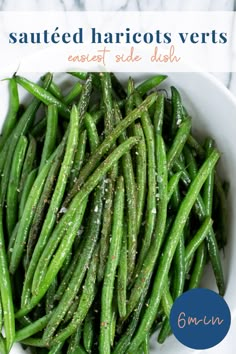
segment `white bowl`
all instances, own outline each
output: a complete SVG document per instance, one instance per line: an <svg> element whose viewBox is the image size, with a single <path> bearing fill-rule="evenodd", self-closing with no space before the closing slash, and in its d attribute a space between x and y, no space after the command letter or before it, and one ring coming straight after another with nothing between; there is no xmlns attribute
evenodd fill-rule
<svg viewBox="0 0 236 354"><path fill-rule="evenodd" d="M236 149L235 145L236 141L236 100L226 88L210 74L200 73L166 73L170 77L160 86L164 88L174 85L180 90L184 104L192 117L194 130L199 137L203 137L210 136L214 138L222 155L219 167L220 174L230 183L230 191L228 201L228 213L229 217L228 230L228 243L225 250L225 254L222 258L226 281L226 291L225 298L231 310L232 319L236 318L236 305L235 286L234 271L236 271L236 239L234 235L236 232L236 198L233 196L236 195ZM152 339L151 348L151 353L174 354L192 353L194 351L184 346L172 336L162 345L157 345L155 338ZM6 83L2 82L0 85L1 100L0 111L0 125L6 112L8 96ZM207 268L202 284L211 289L216 290L214 278L211 269ZM132 73L131 75L135 80L140 82L152 74ZM24 353L18 345L12 349L11 354L19 354ZM218 347L223 351L229 353L229 351L223 341ZM126 81L128 77L127 73L119 74L118 75L122 81ZM65 77L61 74L56 74L56 78L60 81ZM35 80L40 75L25 75ZM216 353L218 349L214 348L214 353ZM213 353L210 349L209 352Z"/></svg>

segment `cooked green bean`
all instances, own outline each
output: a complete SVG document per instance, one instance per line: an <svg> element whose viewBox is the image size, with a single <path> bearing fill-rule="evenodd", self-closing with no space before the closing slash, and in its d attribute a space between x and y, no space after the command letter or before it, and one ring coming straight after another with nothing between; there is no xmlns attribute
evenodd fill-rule
<svg viewBox="0 0 236 354"><path fill-rule="evenodd" d="M201 167L196 177L191 184L187 193L181 204L167 241L163 252L163 256L160 261L159 270L156 275L150 299L149 305L144 314L138 330L129 348L128 353L132 353L135 349L139 347L144 339L146 331L150 329L153 323L161 299L163 288L176 248L183 230L184 224L187 219L189 214L204 183L208 176L211 172L219 158L219 154L215 149Z"/></svg>
<svg viewBox="0 0 236 354"><path fill-rule="evenodd" d="M157 86L168 77L164 75L156 75L158 76L154 76L146 80L136 87L136 89L139 93L142 96Z"/></svg>
<svg viewBox="0 0 236 354"><path fill-rule="evenodd" d="M18 266L23 254L24 250L25 243L27 240L29 229L33 219L35 210L43 188L47 175L51 166L51 162L55 159L53 154L46 163L43 168L41 172L36 179L32 187L24 209L24 211L20 223L16 238L11 256L10 262L10 266L9 268L11 273L14 274Z"/></svg>
<svg viewBox="0 0 236 354"><path fill-rule="evenodd" d="M21 135L26 135L33 122L36 113L40 105L39 99L33 99L33 100L19 120L16 126L8 138L9 140L9 146L6 141L6 145L8 145L8 149L6 154L4 157L5 162L4 167L2 174L1 187L1 206L4 203L9 180L10 173L12 161L12 157L14 153L17 143ZM52 77L50 74L47 74L43 86L46 91L50 84Z"/></svg>
<svg viewBox="0 0 236 354"><path fill-rule="evenodd" d="M82 84L79 82L77 82L71 89L63 99L64 103L67 105L71 104L76 98L77 100L82 90Z"/></svg>
<svg viewBox="0 0 236 354"><path fill-rule="evenodd" d="M120 317L123 318L126 316L126 307L127 297L126 299L127 293L126 295L127 289L127 268L128 270L127 263L127 227L125 223L124 222L124 227L123 234L122 243L119 261L118 275L117 282L117 302L119 314Z"/></svg>
<svg viewBox="0 0 236 354"><path fill-rule="evenodd" d="M5 246L4 234L3 223L2 207L0 205L0 289L2 308L3 310L4 328L6 339L6 349L8 353L13 345L15 334L15 328L14 307L13 302L11 285L9 272L8 267L7 256Z"/></svg>
<svg viewBox="0 0 236 354"><path fill-rule="evenodd" d="M147 169L147 151L145 139L142 126L138 123L133 126L133 131L135 136L140 137L140 142L136 146L135 152L136 166L136 177L137 199L136 197L137 203L137 210L136 232L138 236L140 229L144 212L145 201L146 193Z"/></svg>
<svg viewBox="0 0 236 354"><path fill-rule="evenodd" d="M93 316L91 312L88 312L88 313L85 319L83 329L83 341L84 347L87 353L92 353L92 349L94 337L94 329Z"/></svg>
<svg viewBox="0 0 236 354"><path fill-rule="evenodd" d="M27 177L25 183L24 188L23 188L21 197L19 207L19 220L21 219L25 206L27 200L32 187L34 183L38 173L38 168L36 168L30 172Z"/></svg>
<svg viewBox="0 0 236 354"><path fill-rule="evenodd" d="M147 183L148 189L147 196L147 200L145 228L144 235L142 239L142 246L139 253L136 267L135 272L139 273L141 267L150 245L152 236L154 229L156 217L156 172L155 149L155 143L153 126L149 115L147 111L141 115L141 122L146 142L147 152ZM140 105L142 101L140 97L136 91L134 100L137 107Z"/></svg>
<svg viewBox="0 0 236 354"><path fill-rule="evenodd" d="M44 334L44 338L48 340L52 335L61 321L62 319L79 290L83 280L89 263L96 245L98 239L101 223L101 219L103 206L104 186L104 181L101 181L94 191L94 195L91 209L92 212L88 221L88 225L85 236L85 242L79 259L75 269L68 285L46 329ZM55 261L53 260L51 264Z"/></svg>
<svg viewBox="0 0 236 354"><path fill-rule="evenodd" d="M29 274L33 274L35 270L34 281L32 285L32 289L39 287L40 283L39 279L39 275L44 268L46 264L41 262L37 263L41 254L42 250L46 243L51 233L56 221L57 215L59 211L66 187L67 182L69 177L72 166L75 153L78 143L79 129L79 125L80 119L77 108L74 105L71 112L71 117L69 130L69 134L67 142L66 149L64 157L59 174L53 195L47 213L46 218L43 224L37 245L34 251L31 261L32 265L29 269ZM37 265L37 268L34 267Z"/></svg>
<svg viewBox="0 0 236 354"><path fill-rule="evenodd" d="M85 282L85 286L83 287L81 296L79 304L77 309L73 316L71 322L55 336L51 343L53 345L65 340L77 331L78 327L81 325L87 314L94 300L97 291L96 282L96 277L98 262L98 254L96 248L91 262L91 265L88 270Z"/></svg>
<svg viewBox="0 0 236 354"><path fill-rule="evenodd" d="M153 271L158 255L163 242L166 222L167 212L167 189L168 179L166 154L165 149L165 145L163 139L158 133L156 136L156 153L157 169L158 173L157 178L158 193L157 204L157 218L155 227L154 232L154 236L152 240L152 244L148 251L138 274L132 287L130 297L127 306L127 310L126 319L136 306L144 288L150 277Z"/></svg>
<svg viewBox="0 0 236 354"><path fill-rule="evenodd" d="M42 192L37 204L32 222L29 231L28 235L28 239L26 249L25 266L27 270L30 263L37 239L40 233L40 230L44 220L49 201L52 195L55 183L56 182L63 158L65 147L65 138L64 141L61 145L57 153L48 173Z"/></svg>
<svg viewBox="0 0 236 354"><path fill-rule="evenodd" d="M167 159L168 169L169 171L172 167L175 161L178 157L182 151L190 132L191 126L191 122L188 118L180 124L172 144L167 154Z"/></svg>
<svg viewBox="0 0 236 354"><path fill-rule="evenodd" d="M46 161L55 149L56 143L56 138L58 121L58 117L57 106L55 105L48 105L47 122L46 135L45 137L44 144L42 152L41 159L39 167L39 173L40 173Z"/></svg>
<svg viewBox="0 0 236 354"><path fill-rule="evenodd" d="M6 213L6 221L8 234L9 238L15 226L17 220L18 208L18 197L20 185L20 180L22 168L27 147L28 141L26 137L22 135L19 139L13 156L12 165L10 173L9 183L7 191L7 196L6 200L7 204Z"/></svg>
<svg viewBox="0 0 236 354"><path fill-rule="evenodd" d="M23 164L21 176L19 190L19 201L21 201L23 190L25 186L28 175L29 175L35 166L36 152L36 148L37 144L35 138L32 136L30 136L29 139L29 143L25 157L24 164Z"/></svg>
<svg viewBox="0 0 236 354"><path fill-rule="evenodd" d="M111 241L110 246L103 284L101 299L101 310L100 327L99 348L100 352L110 354L110 339L111 323L112 315L111 310L113 291L116 269L118 265L123 231L124 203L124 182L123 177L119 177L117 181L116 191L114 205L114 209L112 231Z"/></svg>
<svg viewBox="0 0 236 354"><path fill-rule="evenodd" d="M50 105L52 104L57 106L58 110L61 114L63 117L68 118L70 117L70 111L68 107L60 100L54 96L48 91L47 91L43 88L37 84L32 82L29 80L23 77L19 76L15 75L17 76L14 76L17 83L46 105Z"/></svg>
<svg viewBox="0 0 236 354"><path fill-rule="evenodd" d="M3 124L2 131L0 139L0 151L1 151L8 137L16 126L18 117L17 118L19 107L19 97L17 85L16 81L14 78L10 78L12 79L9 79L9 110Z"/></svg>
<svg viewBox="0 0 236 354"><path fill-rule="evenodd" d="M137 119L139 118L141 114L149 108L155 101L156 97L155 92L147 97L139 107L135 109L125 118L114 128L111 134L109 134L99 146L91 157L87 163L82 169L79 177L77 181L67 197L65 203L66 206L75 195L84 183L93 170L97 167L102 157L112 146L116 140L125 129Z"/></svg>
<svg viewBox="0 0 236 354"><path fill-rule="evenodd" d="M173 174L169 180L168 185L168 202L169 202L175 190L179 183L179 181L181 177L182 172L178 172L175 174Z"/></svg>
<svg viewBox="0 0 236 354"><path fill-rule="evenodd" d="M70 176L69 175L68 188L71 189L73 185L78 177L78 176L83 164L84 164L86 148L87 138L87 131L85 130L83 131L82 131L79 138L78 145L75 155L73 165Z"/></svg>
<svg viewBox="0 0 236 354"><path fill-rule="evenodd" d="M134 270L137 248L137 212L136 214L137 204L136 185L131 154L132 153L128 152L121 158L123 177L124 175L125 187L126 200L127 216L126 220L127 222L127 258L128 274L129 280L132 275ZM122 119L121 113L118 107L116 105L115 112L115 117L117 125ZM121 143L128 139L125 131L119 136L118 142Z"/></svg>
<svg viewBox="0 0 236 354"><path fill-rule="evenodd" d="M15 341L21 341L27 338L28 338L44 329L48 322L51 316L51 314L48 314L43 317L29 325L17 331L16 332L15 337Z"/></svg>

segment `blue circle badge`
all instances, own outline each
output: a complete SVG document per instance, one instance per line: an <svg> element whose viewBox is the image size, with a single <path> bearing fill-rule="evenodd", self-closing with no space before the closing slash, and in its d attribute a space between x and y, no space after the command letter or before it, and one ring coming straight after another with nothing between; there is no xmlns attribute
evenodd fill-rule
<svg viewBox="0 0 236 354"><path fill-rule="evenodd" d="M215 292L208 289L199 288L188 291L184 293L174 302L170 315L170 322L173 333L180 342L186 346L195 349L207 349L216 345L222 341L228 332L229 328L230 328L231 318L229 307L223 298Z"/></svg>

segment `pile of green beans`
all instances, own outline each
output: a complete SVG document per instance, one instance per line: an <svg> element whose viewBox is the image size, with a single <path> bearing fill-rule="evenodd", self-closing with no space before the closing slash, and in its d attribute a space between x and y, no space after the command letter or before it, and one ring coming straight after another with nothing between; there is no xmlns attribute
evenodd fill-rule
<svg viewBox="0 0 236 354"><path fill-rule="evenodd" d="M193 134L191 118L182 104L180 92L174 87L166 91L158 87L167 77L163 75L157 75L136 86L132 77L123 85L113 73L65 73L73 84L68 92L64 92L56 83L51 72L44 75L38 84L15 74L9 81L9 110L3 126L0 145L0 327L5 329L0 336L1 354L8 354L14 342L19 342L32 353L77 353L126 354L149 353L149 337L159 329L157 339L162 344L171 333L169 318L172 304L183 292L200 286L205 266L208 262L212 267L219 293L224 296L225 284L219 251L227 244L227 183L222 181L215 169L220 156L211 137L200 142ZM32 100L27 107L20 105L19 86L32 95Z"/></svg>

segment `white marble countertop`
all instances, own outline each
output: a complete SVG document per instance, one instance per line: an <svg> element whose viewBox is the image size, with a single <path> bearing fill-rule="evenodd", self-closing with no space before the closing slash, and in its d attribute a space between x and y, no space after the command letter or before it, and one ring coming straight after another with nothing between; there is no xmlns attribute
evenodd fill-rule
<svg viewBox="0 0 236 354"><path fill-rule="evenodd" d="M187 10L194 11L236 11L236 0L111 0L45 0L0 0L0 11L56 11L104 11L169 11ZM213 354L225 353L229 354L233 353L233 348L235 341L235 335L236 323L233 323L229 334L222 344L210 350L205 352ZM236 73L227 72L225 73L214 73L215 76L228 87L231 92L236 96ZM228 58L232 63L236 61L236 39L234 42L233 51L230 58ZM232 23L235 33L236 37L236 23Z"/></svg>

